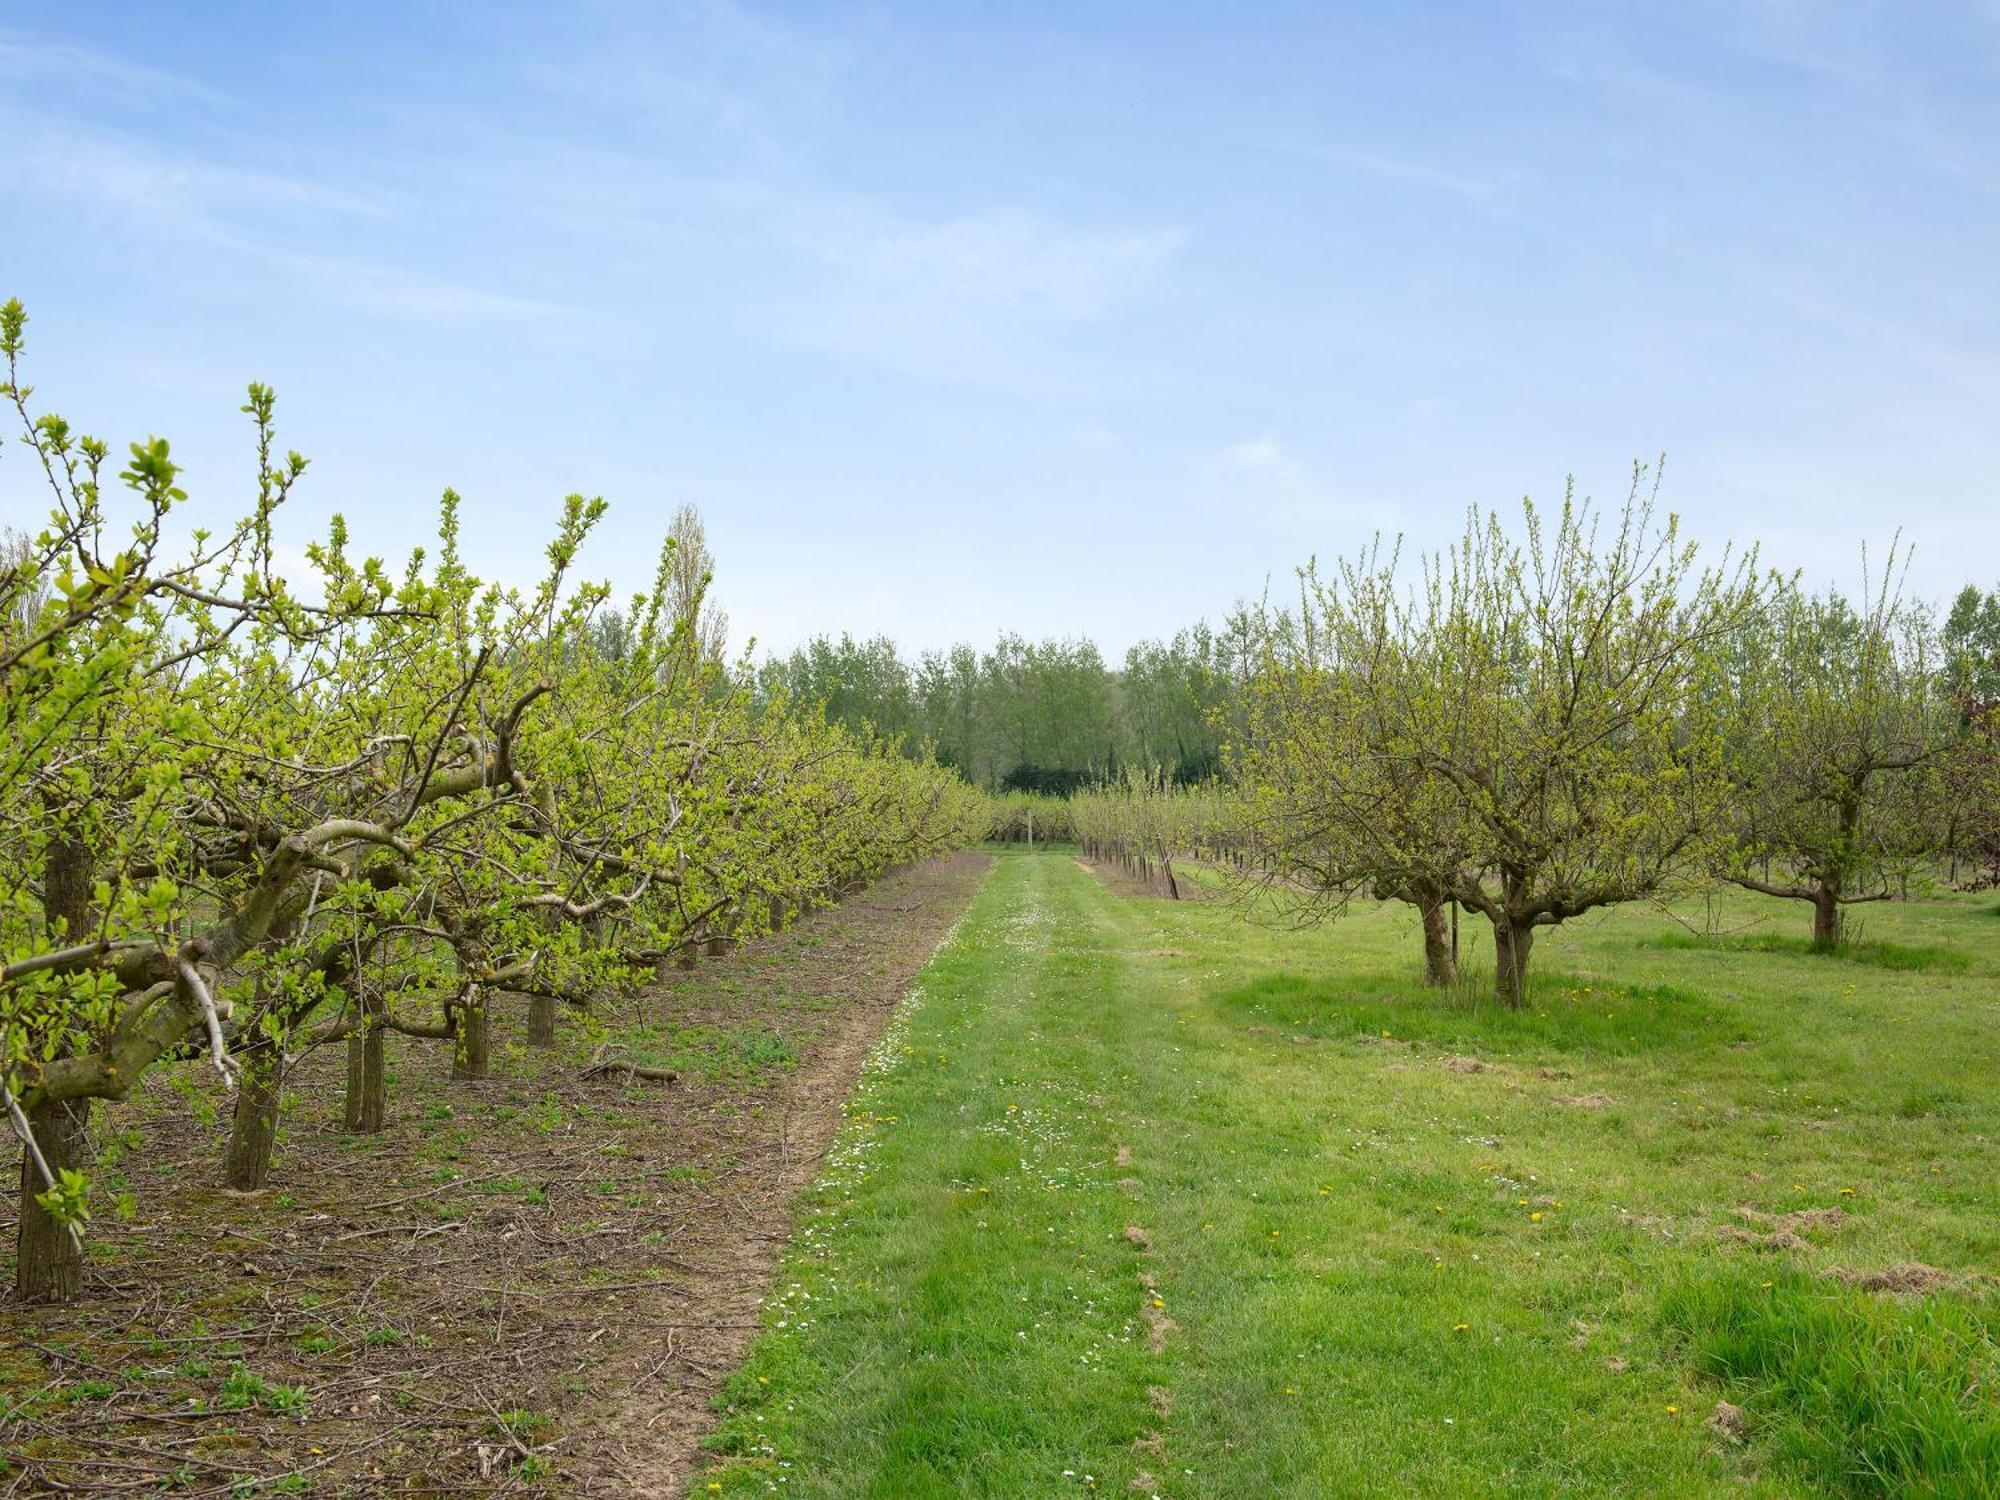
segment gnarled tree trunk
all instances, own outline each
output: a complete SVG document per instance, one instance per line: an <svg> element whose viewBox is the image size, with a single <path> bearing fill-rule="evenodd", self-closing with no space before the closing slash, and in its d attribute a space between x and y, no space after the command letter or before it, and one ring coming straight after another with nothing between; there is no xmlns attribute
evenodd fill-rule
<svg viewBox="0 0 2000 1500"><path fill-rule="evenodd" d="M1534 937L1534 926L1530 923L1518 923L1503 913L1492 920L1495 943L1495 999L1508 1009L1521 1009L1526 1003L1529 963Z"/></svg>
<svg viewBox="0 0 2000 1500"><path fill-rule="evenodd" d="M35 1200L48 1187L25 1145L21 1151L20 1212L17 1228L15 1299L25 1302L61 1302L73 1299L82 1288L83 1251L67 1229ZM95 865L78 814L51 798L46 808L51 830L44 867L43 913L49 931L79 942L88 926ZM64 1169L80 1170L88 1161L89 1098L38 1105L26 1112L29 1127L49 1172L58 1178Z"/></svg>
<svg viewBox="0 0 2000 1500"><path fill-rule="evenodd" d="M343 1109L343 1128L350 1133L365 1134L380 1133L386 1126L385 1046L387 1027L382 1024L382 1004L378 1001L364 1002L364 1011L359 1028L348 1036L347 1078Z"/></svg>
<svg viewBox="0 0 2000 1500"><path fill-rule="evenodd" d="M489 1071L490 1041L490 1020L485 997L478 985L469 987L465 999L459 1008L459 1021L452 1073L454 1079L472 1081L487 1078Z"/></svg>
<svg viewBox="0 0 2000 1500"><path fill-rule="evenodd" d="M16 1273L13 1294L16 1300L32 1303L65 1302L77 1297L82 1285L83 1255L65 1227L36 1201L46 1187L28 1152L23 1148L20 1177L21 1215L17 1231ZM27 1112L29 1125L50 1172L58 1177L64 1169L80 1170L88 1158L89 1099L78 1099L37 1106Z"/></svg>
<svg viewBox="0 0 2000 1500"><path fill-rule="evenodd" d="M1435 986L1449 986L1457 982L1456 961L1447 927L1447 904L1440 899L1420 904L1424 949L1426 983Z"/></svg>
<svg viewBox="0 0 2000 1500"><path fill-rule="evenodd" d="M267 1181L280 1112L284 1066L283 1049L266 1042L240 1054L243 1069L236 1100L230 1137L224 1157L224 1185L241 1192L261 1189Z"/></svg>
<svg viewBox="0 0 2000 1500"><path fill-rule="evenodd" d="M553 995L537 993L529 997L527 1020L527 1038L530 1044L541 1046L553 1046L556 1040L557 1005Z"/></svg>
<svg viewBox="0 0 2000 1500"><path fill-rule="evenodd" d="M1838 887L1824 881L1813 890L1812 899L1814 913L1812 942L1815 948L1830 949L1838 946L1841 940L1843 921Z"/></svg>

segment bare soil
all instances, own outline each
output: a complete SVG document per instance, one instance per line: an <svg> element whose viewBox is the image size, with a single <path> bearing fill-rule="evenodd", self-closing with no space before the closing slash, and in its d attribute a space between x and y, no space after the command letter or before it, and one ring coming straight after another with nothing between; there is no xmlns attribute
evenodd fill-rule
<svg viewBox="0 0 2000 1500"><path fill-rule="evenodd" d="M391 1125L379 1136L344 1136L337 1127L345 1060L332 1048L305 1059L291 1076L281 1152L265 1192L235 1196L216 1186L227 1121L198 1069L152 1080L140 1099L99 1111L96 1214L85 1298L65 1308L0 1307L0 1493L677 1495L685 1488L719 1383L746 1349L799 1193L815 1176L868 1047L985 874L988 857L966 853L893 874L831 908L564 1029L556 1049L528 1049L520 1011L497 1006L495 1077L452 1083L444 1044L392 1041ZM584 1073L608 1043L611 1052L674 1070L673 1083Z"/></svg>

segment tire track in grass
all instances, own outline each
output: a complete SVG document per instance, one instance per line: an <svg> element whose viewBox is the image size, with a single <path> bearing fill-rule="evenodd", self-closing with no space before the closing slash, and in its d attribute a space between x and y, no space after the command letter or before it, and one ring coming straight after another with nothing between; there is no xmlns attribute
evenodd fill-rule
<svg viewBox="0 0 2000 1500"><path fill-rule="evenodd" d="M1158 1493L1174 1342L1146 1231L1145 1187L1117 1157L1133 1075L1127 1066L1151 983L1127 963L1135 919L1066 859L1003 856L986 887L934 958L868 1066L797 1232L748 1363L727 1384L717 1467L696 1480L695 1493L920 1496Z"/></svg>

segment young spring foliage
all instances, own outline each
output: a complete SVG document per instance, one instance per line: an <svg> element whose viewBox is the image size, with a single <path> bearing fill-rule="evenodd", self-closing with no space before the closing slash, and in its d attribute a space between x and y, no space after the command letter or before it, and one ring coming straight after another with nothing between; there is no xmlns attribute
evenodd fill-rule
<svg viewBox="0 0 2000 1500"><path fill-rule="evenodd" d="M1745 636L1734 666L1738 727L1732 746L1740 821L1724 869L1732 881L1751 889L1812 904L1814 944L1830 947L1839 941L1844 907L1890 897L1897 881L1949 842L1944 759L1956 715L1930 653L1928 623L1896 595L1887 577L1858 611L1838 594L1783 593Z"/></svg>
<svg viewBox="0 0 2000 1500"><path fill-rule="evenodd" d="M1270 633L1271 655L1252 687L1242 766L1255 825L1284 875L1335 902L1356 891L1412 901L1433 913L1447 900L1489 919L1497 949L1495 997L1509 1007L1523 1004L1534 934L1586 911L1647 896L1684 870L1703 869L1727 836L1728 651L1770 592L1750 556L1703 567L1672 515L1661 516L1640 470L1624 507L1607 517L1569 492L1553 516L1524 501L1519 528L1475 510L1458 545L1426 560L1413 587L1399 581L1396 555L1375 550L1326 572L1307 568L1298 627Z"/></svg>
<svg viewBox="0 0 2000 1500"><path fill-rule="evenodd" d="M297 454L274 460L271 393L251 387L259 498L249 516L219 535L197 532L183 561L167 560L165 520L185 498L164 440L132 445L121 516L99 480L108 448L31 409L17 370L26 318L10 303L0 322L22 442L52 496L45 529L10 546L0 580L0 1082L15 1130L31 1141L16 1290L33 1298L71 1296L80 1272L73 1186L89 1099L124 1097L155 1064L197 1048L240 1091L226 1176L237 1186L258 1186L269 1158L283 1072L302 1047L345 1038L354 1046L349 1124L380 1129L384 1030L449 1043L460 1077L484 1073L493 997L527 995L547 1040L555 1006L644 979L662 962L751 935L894 864L977 839L989 821L984 798L943 768L850 734L780 699L759 704L719 658L719 622L670 537L654 587L631 601L615 636L602 628L609 590L578 579L579 557L606 505L571 495L558 513L540 580L520 589L475 579L460 559L458 498L446 494L435 555L418 552L398 571L353 554L343 521L306 550L310 575L295 592L275 572L274 516L307 465Z"/></svg>

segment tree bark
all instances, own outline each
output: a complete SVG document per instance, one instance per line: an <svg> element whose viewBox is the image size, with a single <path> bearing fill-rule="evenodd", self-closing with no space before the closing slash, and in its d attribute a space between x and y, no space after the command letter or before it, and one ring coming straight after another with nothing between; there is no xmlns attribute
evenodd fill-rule
<svg viewBox="0 0 2000 1500"><path fill-rule="evenodd" d="M280 1112L284 1062L281 1048L267 1044L254 1047L242 1056L243 1067L233 1115L231 1135L226 1149L223 1174L226 1187L240 1191L260 1190L267 1181Z"/></svg>
<svg viewBox="0 0 2000 1500"><path fill-rule="evenodd" d="M472 1081L486 1079L489 1069L490 1037L489 1017L484 996L477 986L472 986L460 1010L459 1023L452 1073L454 1079Z"/></svg>
<svg viewBox="0 0 2000 1500"><path fill-rule="evenodd" d="M1814 948L1829 949L1839 946L1842 933L1842 918L1838 889L1823 882L1813 893L1814 920L1812 940Z"/></svg>
<svg viewBox="0 0 2000 1500"><path fill-rule="evenodd" d="M1456 961L1447 929L1446 904L1440 900L1420 905L1423 934L1426 983L1433 986L1449 986L1457 982Z"/></svg>
<svg viewBox="0 0 2000 1500"><path fill-rule="evenodd" d="M20 1219L18 1223L14 1299L26 1303L58 1303L73 1300L81 1290L84 1257L66 1229L35 1200L46 1188L25 1146L21 1153L20 1190ZM30 1128L51 1173L59 1176L63 1169L80 1170L87 1160L90 1099L78 1099L37 1106L27 1111Z"/></svg>
<svg viewBox="0 0 2000 1500"><path fill-rule="evenodd" d="M541 1046L553 1046L556 1040L557 1006L553 996L545 994L534 994L529 997L527 1024L527 1037L530 1044Z"/></svg>
<svg viewBox="0 0 2000 1500"><path fill-rule="evenodd" d="M35 1201L47 1187L25 1145L21 1152L19 1221L17 1227L15 1299L25 1302L67 1302L81 1290L84 1256L67 1229ZM44 801L50 830L43 873L43 917L48 933L73 941L81 939L89 923L95 865L78 813L51 796ZM88 1127L92 1101L88 1097L34 1106L26 1111L29 1127L50 1172L58 1177L64 1169L81 1170L88 1158Z"/></svg>
<svg viewBox="0 0 2000 1500"><path fill-rule="evenodd" d="M380 1133L386 1126L386 1112L385 1046L388 1028L371 1022L361 1036L360 1094L355 1114L354 1132L362 1134Z"/></svg>
<svg viewBox="0 0 2000 1500"><path fill-rule="evenodd" d="M61 928L65 937L72 942L81 941L89 920L95 861L74 816L51 804L46 810L55 827L47 847L44 874L43 907L45 920L51 933Z"/></svg>
<svg viewBox="0 0 2000 1500"><path fill-rule="evenodd" d="M343 1097L342 1127L345 1132L356 1133L360 1128L360 1103L363 1090L363 1073L364 1063L363 1044L366 1028L365 1023L346 1037L346 1079Z"/></svg>
<svg viewBox="0 0 2000 1500"><path fill-rule="evenodd" d="M385 1012L382 1001L364 1000L364 1012L359 1027L348 1036L347 1076L343 1108L343 1129L349 1133L362 1134L380 1133L386 1125L385 1043L388 1028L381 1022Z"/></svg>
<svg viewBox="0 0 2000 1500"><path fill-rule="evenodd" d="M1495 999L1506 1008L1518 1010L1526 1004L1529 960L1534 938L1534 930L1532 924L1518 924L1503 913L1493 921L1496 956L1495 965Z"/></svg>

